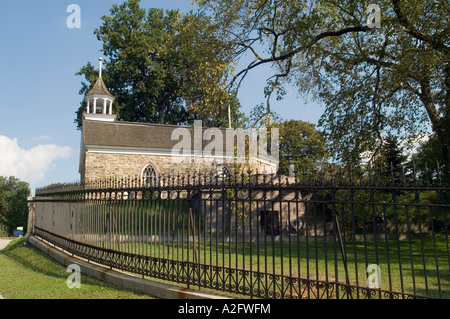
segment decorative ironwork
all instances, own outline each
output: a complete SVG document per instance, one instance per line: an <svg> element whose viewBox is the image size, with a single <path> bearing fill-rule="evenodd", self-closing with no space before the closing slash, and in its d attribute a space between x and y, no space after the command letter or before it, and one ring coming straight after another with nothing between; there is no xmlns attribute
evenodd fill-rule
<svg viewBox="0 0 450 319"><path fill-rule="evenodd" d="M206 288L257 298L372 299L425 298L448 298L445 287L450 285L450 258L448 237L450 208L449 201L449 187L442 184L438 173L422 175L415 171L405 172L400 179L397 175L364 173L344 175L341 171L332 170L326 175L324 171L298 174L301 178L284 178L273 176L240 173L165 177L158 175L158 184L131 178L63 185L58 188L39 189L35 198L35 235L70 253L105 266L201 289ZM377 264L379 273L372 273L368 265Z"/></svg>

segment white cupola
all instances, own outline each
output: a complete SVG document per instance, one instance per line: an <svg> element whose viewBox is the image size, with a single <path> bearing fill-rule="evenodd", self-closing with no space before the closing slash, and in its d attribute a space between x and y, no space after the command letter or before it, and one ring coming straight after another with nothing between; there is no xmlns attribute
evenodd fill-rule
<svg viewBox="0 0 450 319"><path fill-rule="evenodd" d="M99 76L95 84L91 90L85 95L85 100L87 104L87 110L84 114L84 119L104 121L113 121L116 119L116 115L112 113L112 105L115 99L113 95L109 92L104 83L102 79L102 60L101 56L99 59L100 63L99 68Z"/></svg>

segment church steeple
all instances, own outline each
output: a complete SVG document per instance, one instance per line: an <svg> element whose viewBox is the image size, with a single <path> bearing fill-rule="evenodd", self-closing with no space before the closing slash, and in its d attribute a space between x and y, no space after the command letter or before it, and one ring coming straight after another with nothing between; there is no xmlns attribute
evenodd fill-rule
<svg viewBox="0 0 450 319"><path fill-rule="evenodd" d="M104 83L102 79L102 60L101 56L99 59L100 63L99 68L99 76L96 82L91 90L86 94L85 99L87 106L87 111L84 115L84 119L91 119L105 121L114 121L116 117L112 112L112 105L115 99L113 95L109 92Z"/></svg>

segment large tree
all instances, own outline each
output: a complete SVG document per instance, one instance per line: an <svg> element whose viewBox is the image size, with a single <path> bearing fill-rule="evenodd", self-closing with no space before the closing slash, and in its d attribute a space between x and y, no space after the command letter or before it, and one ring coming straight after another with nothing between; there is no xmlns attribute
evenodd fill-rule
<svg viewBox="0 0 450 319"><path fill-rule="evenodd" d="M279 163L278 174L288 175L290 163L294 164L295 171L299 177L306 172L310 173L315 169L325 164L329 159L329 154L327 150L325 137L322 131L318 130L315 124L299 120L287 119L283 119L274 111L268 111L264 104L259 104L251 110L247 123L249 128L255 128L257 129L266 128L268 133L268 140L272 138L272 129L278 129Z"/></svg>
<svg viewBox="0 0 450 319"><path fill-rule="evenodd" d="M448 176L440 176L441 172L438 174L437 168L442 165L442 156L440 143L436 135L431 135L426 139L420 142L417 149L416 153L412 155L411 160L419 171L425 172L428 170L432 171L435 177L440 178L445 180Z"/></svg>
<svg viewBox="0 0 450 319"><path fill-rule="evenodd" d="M28 183L21 181L17 178L13 177L6 177L0 176L0 223L6 226L9 234L12 234L13 230L20 226L24 227L24 232L26 232L28 213L27 198L30 193L30 191Z"/></svg>
<svg viewBox="0 0 450 319"><path fill-rule="evenodd" d="M110 91L116 98L115 111L121 120L140 122L167 123L172 124L189 123L196 119L202 119L205 126L228 126L228 112L232 115L232 124L239 120L239 103L235 94L225 89L225 80L231 66L226 45L222 40L215 37L215 30L208 17L202 14L189 13L183 14L177 10L166 10L151 8L147 10L141 8L139 0L129 0L120 5L113 5L110 16L102 16L103 24L94 31L99 41L103 42L105 61L102 78ZM90 84L83 82L80 94L85 94L95 82L98 72L91 63L87 63L77 74L84 75ZM76 123L81 127L81 116L86 107L83 102L77 113Z"/></svg>
<svg viewBox="0 0 450 319"><path fill-rule="evenodd" d="M252 62L237 71L230 84L236 86L253 69L265 64L271 64L275 71L268 79L267 92L272 92L284 87L286 83L295 85L301 94L309 94L324 105L325 110L319 122L326 130L331 149L338 159L349 161L357 159L362 153L369 151L375 154L380 151L384 137L391 135L396 137L414 139L417 135L431 130L439 141L442 157L448 173L450 166L450 4L447 0L385 0L377 1L380 11L374 10L373 1L333 0L302 1L298 0L237 0L196 0L200 7L211 13L215 21L221 28L221 37L230 40L236 57L253 56ZM379 13L379 29L375 22Z"/></svg>
<svg viewBox="0 0 450 319"><path fill-rule="evenodd" d="M279 132L280 130L280 166L279 173L288 175L289 169L289 165L291 161L294 164L297 175L301 176L305 172L309 172L326 163L328 159L328 154L324 135L321 131L317 130L315 125L311 123L298 120L287 120L280 123Z"/></svg>

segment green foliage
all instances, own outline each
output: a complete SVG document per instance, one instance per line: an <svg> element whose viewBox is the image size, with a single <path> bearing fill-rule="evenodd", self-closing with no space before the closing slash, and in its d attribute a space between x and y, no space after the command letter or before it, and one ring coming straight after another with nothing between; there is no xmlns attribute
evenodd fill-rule
<svg viewBox="0 0 450 319"><path fill-rule="evenodd" d="M216 34L216 30L207 16L200 13L192 13L183 14L176 10L164 10L151 8L147 11L141 8L139 0L130 0L118 5L113 5L110 16L102 16L103 24L93 32L103 44L105 59L103 80L110 91L116 98L114 107L119 119L127 121L178 124L189 124L196 119L202 120L205 126L228 126L228 108L236 125L240 115L238 111L240 106L235 94L227 92L224 80L229 72L231 65L227 55L227 45ZM76 74L83 75L93 86L98 74L92 64L88 63ZM77 113L76 122L80 128L82 113L86 106L82 104ZM83 82L80 94L88 93L90 86Z"/></svg>
<svg viewBox="0 0 450 319"><path fill-rule="evenodd" d="M249 122L251 127L258 128L268 128L268 138L271 138L271 129L276 127L279 131L279 165L278 174L288 175L289 167L289 162L293 162L299 175L305 170L309 172L328 161L329 156L326 144L325 135L321 131L317 129L315 124L299 120L284 120L275 112L267 109L265 105L261 104L254 107L250 113Z"/></svg>
<svg viewBox="0 0 450 319"><path fill-rule="evenodd" d="M328 154L324 135L321 131L317 130L315 125L311 123L298 120L288 120L280 123L280 164L279 173L288 175L289 163L291 160L294 164L298 174L302 174L303 170L310 171L325 163L328 158Z"/></svg>
<svg viewBox="0 0 450 319"><path fill-rule="evenodd" d="M373 189L369 190L343 190L336 192L335 197L338 201L345 202L350 196L354 201L353 205L336 204L336 212L350 235L357 234L380 234L393 236L409 234L409 235L445 233L449 226L448 216L449 210L445 208L435 209L433 205L439 206L443 204L443 200L440 196L438 191L433 190L427 191L422 191L378 190ZM417 207L411 207L414 203Z"/></svg>
<svg viewBox="0 0 450 319"><path fill-rule="evenodd" d="M30 193L30 191L28 183L21 181L17 178L13 177L4 177L0 176L0 224L5 225L9 234L12 235L13 230L20 226L24 227L24 233L26 232L28 213L27 198Z"/></svg>
<svg viewBox="0 0 450 319"><path fill-rule="evenodd" d="M435 168L438 164L442 166L444 161L443 160L442 153L440 149L441 146L438 137L434 134L429 136L426 140L422 141L419 146L416 153L412 157L412 161L416 164L418 168L424 169L426 167L431 168Z"/></svg>
<svg viewBox="0 0 450 319"><path fill-rule="evenodd" d="M390 164L395 171L399 171L406 160L406 156L403 154L403 150L400 147L398 139L389 135L385 140L382 149L382 154L384 157L384 162Z"/></svg>
<svg viewBox="0 0 450 319"><path fill-rule="evenodd" d="M368 164L370 166L374 168L380 172L379 175L384 175L384 178L388 180L392 178L401 181L404 176L404 165L407 164L407 157L404 153L404 149L401 148L399 140L394 136L390 135L382 139L381 144L372 156ZM379 181L383 183L387 181Z"/></svg>
<svg viewBox="0 0 450 319"><path fill-rule="evenodd" d="M279 123L281 123L282 119L276 112L267 109L264 104L259 104L254 107L250 112L249 121L249 127L260 129L258 128L266 128L268 129L272 127L279 127Z"/></svg>
<svg viewBox="0 0 450 319"><path fill-rule="evenodd" d="M282 87L288 84L295 84L301 94L307 94L324 105L325 109L319 123L326 131L329 146L336 158L344 162L357 163L364 152L372 152L379 146L376 142L380 136L389 134L413 140L420 134L433 130L440 142L440 147L446 167L450 171L450 45L450 32L448 18L450 4L447 0L377 1L381 11L381 28L371 28L367 22L369 15L367 9L371 1L335 0L304 1L296 0L264 1L196 0L202 9L209 11L230 41L237 57L247 54L254 58L247 66L235 74L232 83L239 83L251 70L264 64L272 66L274 74L268 81L267 95L275 90L282 93Z"/></svg>
<svg viewBox="0 0 450 319"><path fill-rule="evenodd" d="M427 174L422 174L423 178L429 180L431 179L435 181L448 181L450 178L448 171L442 170L442 168L445 162L442 156L441 145L439 138L434 134L432 134L426 139L421 142L418 148L416 153L411 156L411 160L415 165L415 166L418 171L424 172Z"/></svg>

